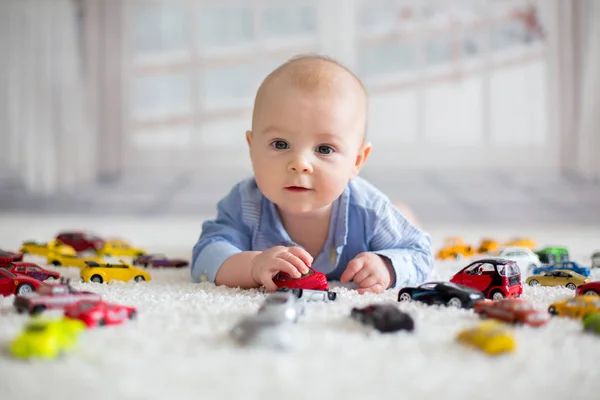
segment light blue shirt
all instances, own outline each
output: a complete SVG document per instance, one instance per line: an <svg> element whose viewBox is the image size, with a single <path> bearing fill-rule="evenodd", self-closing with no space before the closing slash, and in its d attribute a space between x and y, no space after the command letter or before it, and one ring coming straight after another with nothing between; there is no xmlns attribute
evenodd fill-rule
<svg viewBox="0 0 600 400"><path fill-rule="evenodd" d="M373 252L390 260L396 275L395 286L415 286L427 281L433 267L433 259L430 236L410 223L385 195L364 179L358 177L349 182L344 192L333 204L328 236L321 252L313 261L312 268L326 274L329 280L339 280L348 263L361 252ZM278 245L297 246L284 229L275 205L262 195L254 179L250 178L235 185L227 196L218 203L217 219L204 221L199 239L193 248L191 274L193 280L214 282L217 272L226 259L237 253L245 251L262 251Z"/></svg>

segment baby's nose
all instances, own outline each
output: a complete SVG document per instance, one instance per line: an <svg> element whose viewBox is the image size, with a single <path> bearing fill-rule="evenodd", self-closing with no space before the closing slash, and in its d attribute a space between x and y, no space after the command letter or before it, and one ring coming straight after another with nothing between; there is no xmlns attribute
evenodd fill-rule
<svg viewBox="0 0 600 400"><path fill-rule="evenodd" d="M290 171L297 172L311 172L312 170L312 166L309 160L305 157L295 157L289 164L288 168Z"/></svg>

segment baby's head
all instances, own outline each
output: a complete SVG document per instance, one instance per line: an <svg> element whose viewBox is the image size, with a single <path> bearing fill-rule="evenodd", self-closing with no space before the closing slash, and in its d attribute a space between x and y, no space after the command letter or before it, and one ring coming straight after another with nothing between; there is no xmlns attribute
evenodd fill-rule
<svg viewBox="0 0 600 400"><path fill-rule="evenodd" d="M308 213L326 209L342 194L348 182L356 176L370 152L370 145L365 142L367 111L367 98L364 88L356 76L339 64L326 58L309 56L292 59L275 70L263 81L256 95L251 131L246 132L256 181L263 194L285 213Z"/></svg>

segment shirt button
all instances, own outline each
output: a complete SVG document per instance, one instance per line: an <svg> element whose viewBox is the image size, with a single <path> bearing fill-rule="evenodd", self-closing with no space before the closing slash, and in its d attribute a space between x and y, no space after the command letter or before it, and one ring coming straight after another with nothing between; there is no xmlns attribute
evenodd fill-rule
<svg viewBox="0 0 600 400"><path fill-rule="evenodd" d="M204 272L202 275L201 273L200 280L202 282L206 282L208 281L208 277Z"/></svg>

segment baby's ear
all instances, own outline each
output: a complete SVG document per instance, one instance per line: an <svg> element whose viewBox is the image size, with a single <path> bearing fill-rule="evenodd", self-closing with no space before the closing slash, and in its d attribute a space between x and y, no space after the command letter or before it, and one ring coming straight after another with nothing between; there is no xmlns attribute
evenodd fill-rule
<svg viewBox="0 0 600 400"><path fill-rule="evenodd" d="M352 179L358 175L361 169L368 158L370 154L372 147L371 143L364 142L361 146L358 152L355 162L354 171L353 169Z"/></svg>
<svg viewBox="0 0 600 400"><path fill-rule="evenodd" d="M252 135L252 131L248 130L247 132L246 130L246 140L249 147L251 146Z"/></svg>

